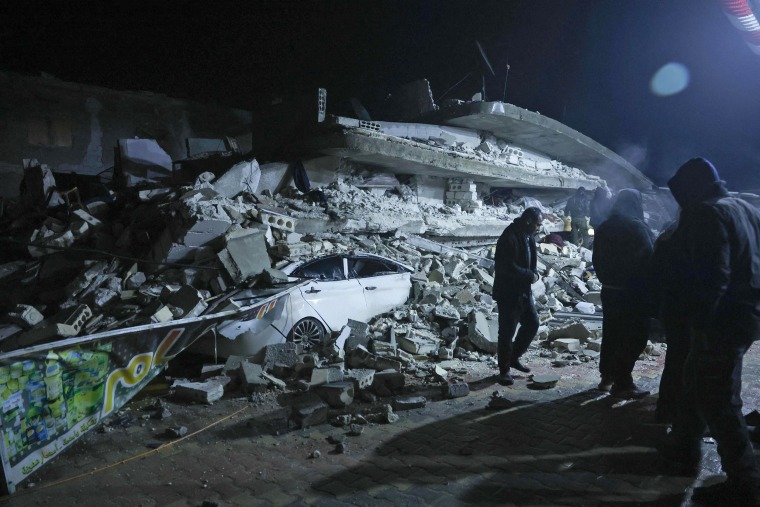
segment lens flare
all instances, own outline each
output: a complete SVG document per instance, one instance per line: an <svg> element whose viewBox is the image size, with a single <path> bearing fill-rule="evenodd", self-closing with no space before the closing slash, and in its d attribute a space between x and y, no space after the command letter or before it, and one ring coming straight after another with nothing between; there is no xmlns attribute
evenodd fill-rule
<svg viewBox="0 0 760 507"><path fill-rule="evenodd" d="M683 64L677 63L668 63L659 69L653 76L650 83L650 88L653 94L659 96L669 96L677 94L683 91L688 85L690 77L688 69Z"/></svg>

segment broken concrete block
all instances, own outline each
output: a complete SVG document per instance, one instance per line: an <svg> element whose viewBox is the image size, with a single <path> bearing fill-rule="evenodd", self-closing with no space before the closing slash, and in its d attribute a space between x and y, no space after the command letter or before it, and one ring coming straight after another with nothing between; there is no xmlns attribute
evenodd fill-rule
<svg viewBox="0 0 760 507"><path fill-rule="evenodd" d="M274 250L275 254L281 257L299 257L307 255L311 255L312 251L311 246L307 243L302 242L294 243L290 243L279 241L275 245Z"/></svg>
<svg viewBox="0 0 760 507"><path fill-rule="evenodd" d="M292 406L290 416L290 420L296 423L298 427L303 428L326 423L328 418L328 406L325 402L313 402L306 404Z"/></svg>
<svg viewBox="0 0 760 507"><path fill-rule="evenodd" d="M441 344L441 340L434 340L427 337L417 336L413 334L409 336L401 335L397 336L397 341L400 348L412 354L419 355L427 355L432 353L436 353Z"/></svg>
<svg viewBox="0 0 760 507"><path fill-rule="evenodd" d="M333 408L342 408L352 403L354 396L354 384L351 382L335 382L331 383L322 384L316 387L316 393Z"/></svg>
<svg viewBox="0 0 760 507"><path fill-rule="evenodd" d="M193 287L188 285L182 285L180 289L172 293L168 299L167 303L177 308L182 309L182 318L190 318L199 316L208 306L199 291Z"/></svg>
<svg viewBox="0 0 760 507"><path fill-rule="evenodd" d="M367 369L351 369L346 372L344 376L344 380L350 380L354 382L357 391L371 387L375 374L375 370Z"/></svg>
<svg viewBox="0 0 760 507"><path fill-rule="evenodd" d="M54 316L52 320L55 324L58 336L66 337L77 336L85 324L92 316L92 312L88 305L83 304L64 310Z"/></svg>
<svg viewBox="0 0 760 507"><path fill-rule="evenodd" d="M34 306L19 304L10 312L6 316L7 320L20 326L23 328L27 329L36 325L43 321L44 317Z"/></svg>
<svg viewBox="0 0 760 507"><path fill-rule="evenodd" d="M272 265L267 250L265 236L265 231L257 229L240 229L225 235L226 248L217 254L219 260L234 282L239 283L248 278L259 274Z"/></svg>
<svg viewBox="0 0 760 507"><path fill-rule="evenodd" d="M491 327L485 313L478 311L474 311L469 314L468 331L468 339L474 346L483 351L492 354L496 353L498 341L498 336L492 336Z"/></svg>
<svg viewBox="0 0 760 507"><path fill-rule="evenodd" d="M557 338L576 338L582 343L586 341L591 335L591 331L581 322L575 321L567 325L557 328L551 330L548 335L548 340L553 340Z"/></svg>
<svg viewBox="0 0 760 507"><path fill-rule="evenodd" d="M248 161L242 161L234 165L222 175L212 182L212 186L215 191L226 198L232 198L242 192L252 192L257 189L260 179L261 173L259 165L255 159Z"/></svg>
<svg viewBox="0 0 760 507"><path fill-rule="evenodd" d="M293 217L273 211L265 209L260 209L256 219L262 223L273 228L284 230L290 232L294 232L296 221Z"/></svg>
<svg viewBox="0 0 760 507"><path fill-rule="evenodd" d="M588 314L594 314L596 310L595 311L595 307L592 303L586 302L580 302L575 305L575 309L581 313Z"/></svg>
<svg viewBox="0 0 760 507"><path fill-rule="evenodd" d="M331 368L314 368L311 372L311 376L310 385L314 386L328 383L339 382L343 380L343 371L339 368L329 367Z"/></svg>
<svg viewBox="0 0 760 507"><path fill-rule="evenodd" d="M405 379L404 374L394 370L383 370L375 373L372 384L372 389L380 395L392 395L394 391L396 391L404 387L405 383Z"/></svg>
<svg viewBox="0 0 760 507"><path fill-rule="evenodd" d="M224 370L224 365L218 364L220 365L212 364L202 365L201 372L201 378L206 379L218 376L223 374Z"/></svg>
<svg viewBox="0 0 760 507"><path fill-rule="evenodd" d="M257 364L245 361L240 363L238 371L239 378L241 379L243 389L248 393L261 392L265 390L269 383L267 380L262 377L263 370L261 366Z"/></svg>
<svg viewBox="0 0 760 507"><path fill-rule="evenodd" d="M284 342L286 343L271 344L266 346L264 350L264 358L262 364L264 370L271 371L276 363L292 369L299 361L297 349L297 345L292 342Z"/></svg>
<svg viewBox="0 0 760 507"><path fill-rule="evenodd" d="M601 295L601 291L589 291L584 294L584 299L588 302L594 305L602 305Z"/></svg>
<svg viewBox="0 0 760 507"><path fill-rule="evenodd" d="M351 319L348 319L347 326L350 330L350 334L345 344L344 349L351 350L359 346L367 347L369 344L369 340L368 335L369 325L363 322Z"/></svg>
<svg viewBox="0 0 760 507"><path fill-rule="evenodd" d="M262 371L261 375L262 379L266 380L269 385L276 387L280 389L285 389L286 383L278 378L263 371Z"/></svg>
<svg viewBox="0 0 760 507"><path fill-rule="evenodd" d="M419 408L424 408L427 401L425 397L421 396L409 396L411 397L406 397L394 399L392 405L394 411L398 411L409 410Z"/></svg>
<svg viewBox="0 0 760 507"><path fill-rule="evenodd" d="M560 380L560 376L555 374L545 374L541 375L533 375L531 378L532 382L532 387L540 389L545 389L554 387L559 380Z"/></svg>
<svg viewBox="0 0 760 507"><path fill-rule="evenodd" d="M174 316L171 310L168 306L161 306L159 310L154 313L150 318L151 322L158 323L173 320Z"/></svg>
<svg viewBox="0 0 760 507"><path fill-rule="evenodd" d="M468 383L463 382L456 382L454 383L447 383L444 389L444 396L447 398L454 398L463 397L469 395L470 391Z"/></svg>
<svg viewBox="0 0 760 507"><path fill-rule="evenodd" d="M580 340L573 338L556 338L552 343L554 347L571 352L576 352L580 351Z"/></svg>
<svg viewBox="0 0 760 507"><path fill-rule="evenodd" d="M137 271L133 274L127 278L125 285L127 289L133 290L137 289L141 286L146 282L146 275L142 272Z"/></svg>
<svg viewBox="0 0 760 507"><path fill-rule="evenodd" d="M589 339L586 343L586 348L596 352L600 352L601 350L601 339Z"/></svg>
<svg viewBox="0 0 760 507"><path fill-rule="evenodd" d="M427 277L427 281L431 283L434 282L442 285L445 281L445 272L443 268L439 268L437 269L432 269L429 273Z"/></svg>
<svg viewBox="0 0 760 507"><path fill-rule="evenodd" d="M184 380L175 380L172 387L176 396L189 401L200 402L210 404L222 398L224 392L224 388L222 384L213 380L209 380L205 382L191 382Z"/></svg>

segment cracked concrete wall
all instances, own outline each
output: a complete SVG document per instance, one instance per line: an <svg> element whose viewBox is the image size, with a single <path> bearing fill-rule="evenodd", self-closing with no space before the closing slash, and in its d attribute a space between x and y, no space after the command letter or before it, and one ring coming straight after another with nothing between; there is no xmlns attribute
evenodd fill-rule
<svg viewBox="0 0 760 507"><path fill-rule="evenodd" d="M251 114L247 111L214 107L147 92L118 91L66 82L48 77L31 77L0 71L0 196L8 198L17 196L22 173L22 158L35 158L55 171L96 174L114 165L113 151L118 139L137 137L155 139L174 160L186 158L185 137L235 137L243 151L251 150Z"/></svg>

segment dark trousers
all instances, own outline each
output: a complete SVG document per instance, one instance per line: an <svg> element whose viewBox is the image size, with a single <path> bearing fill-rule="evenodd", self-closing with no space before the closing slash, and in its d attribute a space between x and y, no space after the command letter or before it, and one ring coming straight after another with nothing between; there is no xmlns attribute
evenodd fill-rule
<svg viewBox="0 0 760 507"><path fill-rule="evenodd" d="M677 407L684 395L684 368L689 351L690 331L688 319L681 317L684 313L673 312L667 311L673 315L663 315L661 321L665 332L667 347L663 371L661 378L656 408L656 416L658 421L667 423L674 422L677 412Z"/></svg>
<svg viewBox="0 0 760 507"><path fill-rule="evenodd" d="M499 321L497 359L499 370L502 375L509 372L511 360L518 358L525 353L536 334L539 326L539 320L534 304L532 294L524 294L516 297L498 301ZM515 332L519 322L520 328L515 337Z"/></svg>
<svg viewBox="0 0 760 507"><path fill-rule="evenodd" d="M649 317L642 301L626 291L603 288L601 293L603 310L603 334L599 366L601 376L606 379L610 379L617 385L624 388L633 385L633 381L631 373L636 361L645 348L647 342Z"/></svg>
<svg viewBox="0 0 760 507"><path fill-rule="evenodd" d="M742 413L741 382L743 358L752 343L752 338L738 339L734 336L728 339L724 337L692 338L690 351L686 361L684 383L685 394L674 424L672 438L685 448L697 449L707 427L716 443L723 470L730 480L760 482L760 474L755 463L754 451L750 442L745 421Z"/></svg>

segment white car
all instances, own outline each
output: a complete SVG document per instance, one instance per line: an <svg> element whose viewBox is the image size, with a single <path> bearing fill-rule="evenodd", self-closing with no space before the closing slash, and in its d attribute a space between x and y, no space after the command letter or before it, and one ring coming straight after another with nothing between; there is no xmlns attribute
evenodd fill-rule
<svg viewBox="0 0 760 507"><path fill-rule="evenodd" d="M267 345L287 341L301 343L305 350L323 342L325 337L340 331L349 319L365 322L406 302L410 294L412 267L388 258L366 253L330 254L314 259L289 265L282 269L292 282L306 282L280 298L266 318L249 321L229 321L217 327L217 337L206 336L199 340L190 350L226 358L231 355L249 356L257 354ZM271 294L247 289L234 296L236 303L243 306L252 304Z"/></svg>

